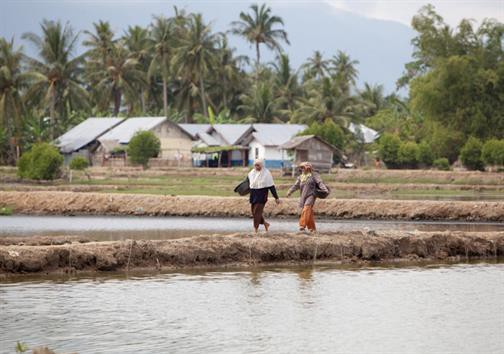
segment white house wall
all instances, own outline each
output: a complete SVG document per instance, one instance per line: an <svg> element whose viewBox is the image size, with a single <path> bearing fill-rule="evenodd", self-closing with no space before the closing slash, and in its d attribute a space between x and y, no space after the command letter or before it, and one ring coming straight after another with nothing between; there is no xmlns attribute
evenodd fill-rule
<svg viewBox="0 0 504 354"><path fill-rule="evenodd" d="M254 139L249 145L249 165L253 164L253 160L256 158L264 159L266 167L271 168L282 168L285 160L288 160L288 156L284 151L282 154L282 149L276 146L270 146L264 147L261 143ZM256 156L256 148L258 153Z"/></svg>

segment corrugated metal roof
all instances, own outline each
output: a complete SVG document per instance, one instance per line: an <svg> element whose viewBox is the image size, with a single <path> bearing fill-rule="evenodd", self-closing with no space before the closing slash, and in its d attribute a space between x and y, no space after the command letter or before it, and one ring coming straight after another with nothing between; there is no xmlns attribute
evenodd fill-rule
<svg viewBox="0 0 504 354"><path fill-rule="evenodd" d="M95 140L110 129L125 119L123 118L97 118L93 117L87 119L71 129L56 140L56 144L63 153L70 153L78 150Z"/></svg>
<svg viewBox="0 0 504 354"><path fill-rule="evenodd" d="M281 148L284 149L292 149L298 146L304 142L316 136L312 135L305 135L303 136L297 136L293 138L281 145Z"/></svg>
<svg viewBox="0 0 504 354"><path fill-rule="evenodd" d="M278 146L284 144L299 133L307 128L307 125L295 124L252 124L255 131L253 134L254 138L258 140L262 145L267 146Z"/></svg>
<svg viewBox="0 0 504 354"><path fill-rule="evenodd" d="M192 138L197 138L197 134L200 133L206 133L209 128L210 128L210 124L178 124L179 127L194 137Z"/></svg>
<svg viewBox="0 0 504 354"><path fill-rule="evenodd" d="M208 146L217 146L221 145L219 141L217 140L212 136L205 132L201 132L197 133L197 138L198 138L204 143Z"/></svg>
<svg viewBox="0 0 504 354"><path fill-rule="evenodd" d="M220 135L220 137L225 140L221 142L221 144L228 145L237 145L238 141L247 131L252 129L252 124L215 124L206 131L211 134L211 131L214 130ZM221 140L213 134L212 134L216 139Z"/></svg>
<svg viewBox="0 0 504 354"><path fill-rule="evenodd" d="M369 128L362 124L355 125L354 123L350 123L348 127L349 131L356 135L357 135L359 129L362 134L364 139L364 143L370 143L374 142L378 138L380 134L376 131L370 128Z"/></svg>
<svg viewBox="0 0 504 354"><path fill-rule="evenodd" d="M130 140L136 132L144 130L147 131L152 129L167 119L164 117L133 117L127 119L119 125L105 134L98 139L101 140L115 140L122 144L128 144Z"/></svg>

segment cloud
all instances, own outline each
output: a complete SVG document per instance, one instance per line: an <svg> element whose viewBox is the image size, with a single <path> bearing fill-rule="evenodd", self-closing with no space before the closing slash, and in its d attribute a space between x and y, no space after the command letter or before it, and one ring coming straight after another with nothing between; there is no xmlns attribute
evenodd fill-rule
<svg viewBox="0 0 504 354"><path fill-rule="evenodd" d="M494 18L504 23L504 1L500 0L483 0L479 1L473 0L432 0L428 1L412 0L377 0L373 1L367 0L326 0L334 9L347 11L361 15L370 18L400 22L409 26L412 18L422 6L431 3L439 14L444 18L446 22L452 26L457 26L462 19L467 18L473 19L479 23L486 18Z"/></svg>

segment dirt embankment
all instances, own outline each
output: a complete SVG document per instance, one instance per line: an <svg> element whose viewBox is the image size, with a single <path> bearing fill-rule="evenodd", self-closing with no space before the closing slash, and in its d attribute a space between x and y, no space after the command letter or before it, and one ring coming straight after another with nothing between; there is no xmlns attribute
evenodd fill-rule
<svg viewBox="0 0 504 354"><path fill-rule="evenodd" d="M0 204L12 207L16 213L30 214L103 215L199 216L213 216L230 217L249 216L250 206L246 197L168 196L62 192L0 192ZM316 211L318 216L330 218L349 219L417 220L454 220L477 221L504 221L504 203L496 202L429 201L387 200L331 199L317 200ZM283 199L283 203L277 206L274 202L267 203L266 214L276 216L294 216L298 214L297 198Z"/></svg>
<svg viewBox="0 0 504 354"><path fill-rule="evenodd" d="M163 269L206 266L256 265L279 263L301 263L321 261L356 262L404 260L404 261L441 259L464 260L473 257L499 257L504 255L504 232L475 233L463 232L422 232L408 233L393 231L385 231L376 233L346 232L311 235L282 233L257 236L238 234L223 236L212 235L173 240L153 241L134 241L94 242L36 246L14 244L0 247L0 274L8 275L23 273L126 270L138 268Z"/></svg>

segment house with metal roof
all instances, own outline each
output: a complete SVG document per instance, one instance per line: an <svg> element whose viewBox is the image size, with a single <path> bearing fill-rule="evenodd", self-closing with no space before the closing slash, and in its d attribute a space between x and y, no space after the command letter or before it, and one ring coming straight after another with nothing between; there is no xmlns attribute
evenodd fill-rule
<svg viewBox="0 0 504 354"><path fill-rule="evenodd" d="M376 131L362 124L358 124L350 123L348 126L348 130L354 134L357 138L357 139L362 140L363 143L367 144L372 143L379 138L380 134Z"/></svg>
<svg viewBox="0 0 504 354"><path fill-rule="evenodd" d="M288 152L292 159L288 161L289 166L284 166L287 168L299 165L302 162L309 161L314 167L316 169L320 171L329 171L333 164L334 153L339 155L340 159L344 159L345 157L341 151L337 148L323 139L315 135L304 135L302 136L297 136L284 143L281 147L284 150ZM294 169L292 171L294 175Z"/></svg>
<svg viewBox="0 0 504 354"><path fill-rule="evenodd" d="M285 161L289 160L289 156L287 156L281 146L295 136L307 128L307 125L297 124L261 124L252 124L253 131L240 143L248 146L248 155L249 159L248 164L251 165L254 159L264 159L266 167L271 168L281 168L285 165Z"/></svg>
<svg viewBox="0 0 504 354"><path fill-rule="evenodd" d="M124 151L133 136L140 131L152 131L160 140L161 145L160 152L158 159L151 159L150 164L162 166L192 166L191 151L193 140L193 136L185 130L164 117L132 117L125 120L120 124L103 135L98 139L100 146L93 156L93 161L98 164L106 165L110 159L119 154L123 159L123 163L126 163L126 153L116 154L119 151Z"/></svg>
<svg viewBox="0 0 504 354"><path fill-rule="evenodd" d="M306 129L306 125L292 124L216 124L212 125L200 124L180 124L179 126L192 135L196 139L193 145L193 161L195 166L221 167L244 166L251 165L256 158L265 159L266 166L270 168L281 168L287 157L282 155L281 145L302 131Z"/></svg>
<svg viewBox="0 0 504 354"><path fill-rule="evenodd" d="M63 155L65 159L65 164L67 164L76 156L83 156L90 159L92 155L99 146L99 143L97 139L121 123L125 118L101 118L91 117L82 122L74 127L58 138L56 139L55 144Z"/></svg>

